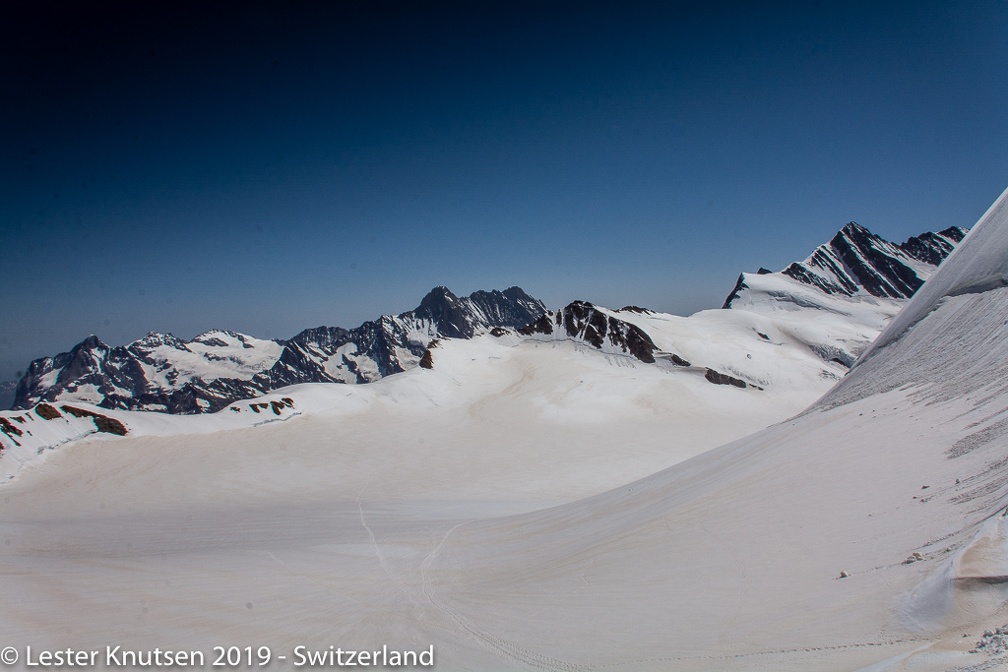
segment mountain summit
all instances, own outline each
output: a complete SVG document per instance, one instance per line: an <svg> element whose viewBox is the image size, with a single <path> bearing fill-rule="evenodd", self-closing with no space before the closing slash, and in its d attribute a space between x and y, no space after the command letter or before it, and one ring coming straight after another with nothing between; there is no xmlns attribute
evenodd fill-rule
<svg viewBox="0 0 1008 672"><path fill-rule="evenodd" d="M732 292L725 301L723 308L733 308L740 297L759 292L767 282L764 277L784 276L828 294L849 297L857 295L889 299L909 299L965 236L968 230L958 227L951 227L939 232L927 232L911 238L899 245L885 240L855 222L849 222L828 243L821 245L804 261L792 263L777 274L762 269L756 274L741 274Z"/></svg>
<svg viewBox="0 0 1008 672"><path fill-rule="evenodd" d="M126 346L109 347L93 334L66 353L33 361L18 384L13 408L29 408L42 401L83 401L107 408L187 413L214 412L239 399L250 398L292 384L314 382L364 383L415 367L433 338L468 338L497 327L517 328L539 319L546 311L544 305L516 286L502 291L477 291L467 297L458 297L445 287L431 289L416 309L396 316L386 315L352 329L323 326L305 330L286 341L259 339L225 330L208 331L187 342L171 334L152 333Z"/></svg>

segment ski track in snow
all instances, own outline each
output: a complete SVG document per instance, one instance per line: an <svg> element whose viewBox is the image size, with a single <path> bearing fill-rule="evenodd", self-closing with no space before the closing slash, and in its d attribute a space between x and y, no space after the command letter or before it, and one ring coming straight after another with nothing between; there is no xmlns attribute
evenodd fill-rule
<svg viewBox="0 0 1008 672"><path fill-rule="evenodd" d="M587 668L536 653L504 639L478 627L473 621L462 614L449 603L438 596L428 573L431 564L451 534L465 523L463 522L449 528L421 564L422 591L428 602L451 619L469 636L481 645L512 663L517 663L526 669L545 670L551 672L581 672Z"/></svg>

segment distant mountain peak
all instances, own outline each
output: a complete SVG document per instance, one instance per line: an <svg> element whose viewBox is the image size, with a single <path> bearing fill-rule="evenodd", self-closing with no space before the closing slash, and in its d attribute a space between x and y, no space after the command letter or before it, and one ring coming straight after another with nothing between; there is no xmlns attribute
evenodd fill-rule
<svg viewBox="0 0 1008 672"><path fill-rule="evenodd" d="M162 333L151 331L147 335L129 345L145 348L155 348L163 345L187 351L186 342L170 333Z"/></svg>
<svg viewBox="0 0 1008 672"><path fill-rule="evenodd" d="M450 300L451 301L457 300L458 297L447 287L443 285L439 285L432 288L423 298L420 305L423 305L425 302Z"/></svg>
<svg viewBox="0 0 1008 672"><path fill-rule="evenodd" d="M866 295L885 299L904 300L910 298L964 237L968 230L957 227L951 227L940 232L928 232L912 237L900 245L887 241L853 220L841 228L828 243L819 246L803 262L793 262L777 274L771 273L762 268L755 276L782 275L829 295L849 296ZM753 288L750 275L743 273L739 277L734 288L725 301L723 308L731 308L742 292Z"/></svg>
<svg viewBox="0 0 1008 672"><path fill-rule="evenodd" d="M89 334L76 348L90 350L107 347L95 334Z"/></svg>

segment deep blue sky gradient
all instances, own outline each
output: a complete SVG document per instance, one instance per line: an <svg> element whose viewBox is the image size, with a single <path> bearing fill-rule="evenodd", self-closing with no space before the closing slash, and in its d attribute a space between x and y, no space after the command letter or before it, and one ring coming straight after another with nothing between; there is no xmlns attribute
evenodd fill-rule
<svg viewBox="0 0 1008 672"><path fill-rule="evenodd" d="M34 3L9 3L1 10L0 215L4 316L0 324L0 380L11 379L33 358L66 350L91 332L116 346L158 329L188 338L213 326L281 339L316 324L352 326L383 313L410 310L433 285L446 284L458 294L519 284L554 308L577 297L616 307L631 303L682 314L720 305L741 270L784 267L853 219L892 240L953 225L970 226L1008 183L1008 5L1004 3L542 3L302 3L293 9L277 3Z"/></svg>

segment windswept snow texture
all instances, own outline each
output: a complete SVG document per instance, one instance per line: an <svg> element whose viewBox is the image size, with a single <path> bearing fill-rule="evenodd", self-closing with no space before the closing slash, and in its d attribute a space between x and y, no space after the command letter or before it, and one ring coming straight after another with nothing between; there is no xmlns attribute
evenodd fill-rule
<svg viewBox="0 0 1008 672"><path fill-rule="evenodd" d="M334 327L309 328L287 341L263 340L228 331L209 331L187 342L169 334L153 333L127 346L109 347L92 335L69 352L33 361L17 387L14 408L26 409L41 401L81 401L109 408L162 411L188 414L217 411L236 400L251 398L288 385L307 382L364 383L416 366L429 341L437 337L469 338L495 327L518 327L533 321L545 312L544 306L517 287L502 291L478 291L467 297L457 297L443 286L433 289L415 310L369 322L351 330Z"/></svg>

